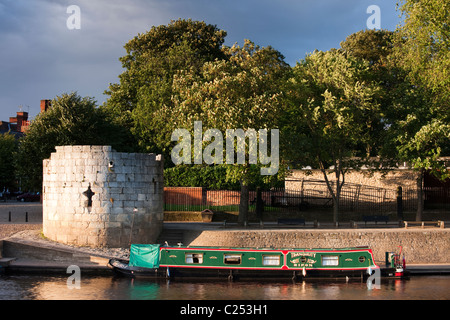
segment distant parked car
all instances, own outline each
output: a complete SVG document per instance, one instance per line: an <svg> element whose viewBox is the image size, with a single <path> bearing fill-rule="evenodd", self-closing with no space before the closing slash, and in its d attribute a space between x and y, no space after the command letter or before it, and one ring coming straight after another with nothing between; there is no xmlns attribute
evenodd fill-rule
<svg viewBox="0 0 450 320"><path fill-rule="evenodd" d="M28 202L36 201L40 201L40 194L38 193L25 193L18 196L16 197L17 201Z"/></svg>

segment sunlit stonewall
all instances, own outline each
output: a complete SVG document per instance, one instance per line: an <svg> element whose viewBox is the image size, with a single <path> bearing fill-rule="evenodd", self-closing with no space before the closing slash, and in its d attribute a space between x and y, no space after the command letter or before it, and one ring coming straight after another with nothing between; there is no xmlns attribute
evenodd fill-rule
<svg viewBox="0 0 450 320"><path fill-rule="evenodd" d="M57 242L82 246L99 247L128 247L131 242L152 243L156 240L162 228L163 214L163 161L160 155L153 154L125 153L117 152L109 146L57 146L51 157L43 161L43 231L45 236Z"/></svg>

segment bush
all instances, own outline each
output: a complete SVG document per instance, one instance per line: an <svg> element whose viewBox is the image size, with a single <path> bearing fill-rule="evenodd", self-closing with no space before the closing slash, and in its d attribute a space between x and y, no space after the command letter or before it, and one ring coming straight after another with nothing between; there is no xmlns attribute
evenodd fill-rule
<svg viewBox="0 0 450 320"><path fill-rule="evenodd" d="M240 183L227 181L227 166L225 165L208 166L198 165L181 165L165 169L164 171L165 187L203 187L212 190L240 190ZM268 189L271 187L284 187L284 181L279 181L274 185L263 183L263 176L258 176L261 177L250 184L250 189L254 189L258 186L264 189Z"/></svg>
<svg viewBox="0 0 450 320"><path fill-rule="evenodd" d="M226 180L226 166L193 166L181 165L171 168L165 169L164 172L165 186L170 187L204 187L211 190L240 190L240 184L228 182Z"/></svg>

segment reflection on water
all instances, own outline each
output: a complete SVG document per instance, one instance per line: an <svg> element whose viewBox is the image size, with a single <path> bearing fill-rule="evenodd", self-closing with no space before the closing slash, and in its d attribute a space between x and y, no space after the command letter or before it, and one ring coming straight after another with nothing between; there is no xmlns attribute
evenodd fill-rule
<svg viewBox="0 0 450 320"><path fill-rule="evenodd" d="M354 280L348 282L342 281L309 281L293 283L289 282L229 282L225 281L211 282L185 282L105 277L82 277L80 289L70 289L67 285L67 277L61 276L32 276L28 275L8 276L2 275L0 279L0 300L16 300L20 299L33 300L124 300L265 300L297 300L305 299L312 300L335 299L383 299L387 300L408 299L450 299L450 276L416 277L409 280L390 280L382 281L379 289L368 289L367 283Z"/></svg>

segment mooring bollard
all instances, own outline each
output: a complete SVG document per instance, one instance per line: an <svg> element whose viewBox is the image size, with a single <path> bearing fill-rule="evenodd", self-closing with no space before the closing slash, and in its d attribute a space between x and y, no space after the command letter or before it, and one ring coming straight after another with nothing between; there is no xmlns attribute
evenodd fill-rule
<svg viewBox="0 0 450 320"><path fill-rule="evenodd" d="M9 215L8 222L11 222L11 211L9 211Z"/></svg>
<svg viewBox="0 0 450 320"><path fill-rule="evenodd" d="M28 222L28 212L26 212L25 218L25 222Z"/></svg>

